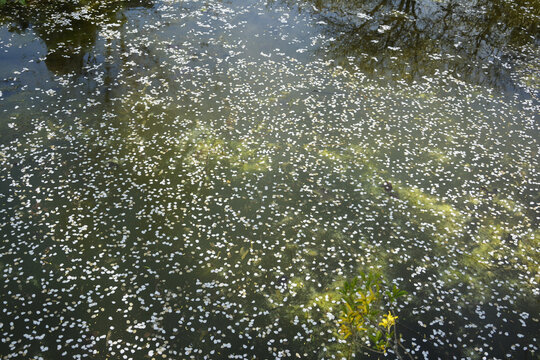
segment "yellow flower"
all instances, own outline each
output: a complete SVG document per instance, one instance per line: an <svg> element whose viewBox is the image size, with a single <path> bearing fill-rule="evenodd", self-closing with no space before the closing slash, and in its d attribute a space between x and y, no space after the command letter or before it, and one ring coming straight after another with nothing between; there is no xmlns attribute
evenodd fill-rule
<svg viewBox="0 0 540 360"><path fill-rule="evenodd" d="M382 321L378 324L386 328L390 328L391 326L395 325L395 321L398 317L397 316L393 316L389 310L389 313L384 315Z"/></svg>

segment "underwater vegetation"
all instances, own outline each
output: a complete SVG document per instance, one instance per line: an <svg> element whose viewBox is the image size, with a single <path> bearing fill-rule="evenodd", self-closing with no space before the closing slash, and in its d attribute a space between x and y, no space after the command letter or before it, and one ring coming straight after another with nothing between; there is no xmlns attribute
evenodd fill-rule
<svg viewBox="0 0 540 360"><path fill-rule="evenodd" d="M428 1L302 2L158 0L150 2L99 1L27 1L26 5L8 3L0 9L0 357L4 359L272 359L285 358L438 359L534 359L538 357L539 311L540 215L537 61L537 7L530 1L492 2Z"/></svg>

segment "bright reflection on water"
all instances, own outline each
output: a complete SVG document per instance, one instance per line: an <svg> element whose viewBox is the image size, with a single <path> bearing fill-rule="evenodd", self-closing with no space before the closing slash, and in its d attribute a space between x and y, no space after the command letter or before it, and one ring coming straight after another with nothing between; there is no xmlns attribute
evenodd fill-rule
<svg viewBox="0 0 540 360"><path fill-rule="evenodd" d="M340 308L335 288L361 271L375 270L410 294L396 311L404 344L413 358L536 358L538 349L539 242L538 131L538 4L533 1L388 1L188 1L47 3L5 7L0 10L0 270L2 277L0 331L2 358L70 359L231 358L340 358L347 354L334 319Z"/></svg>

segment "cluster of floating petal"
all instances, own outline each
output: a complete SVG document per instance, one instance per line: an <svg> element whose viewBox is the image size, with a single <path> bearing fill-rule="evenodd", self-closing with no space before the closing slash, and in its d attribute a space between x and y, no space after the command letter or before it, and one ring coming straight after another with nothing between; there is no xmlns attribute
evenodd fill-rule
<svg viewBox="0 0 540 360"><path fill-rule="evenodd" d="M499 95L494 89L468 83L446 72L411 83L389 82L365 74L352 56L344 67L315 51L333 42L307 14L273 4L186 0L180 1L156 1L152 9L140 7L105 13L89 5L51 19L40 31L52 34L81 21L96 26L95 43L81 59L81 72L45 71L44 54L32 31L17 33L0 32L0 52L16 55L26 45L40 48L14 67L0 88L0 288L0 351L3 359L114 358L341 358L345 345L338 333L337 316L341 305L335 287L361 270L377 270L411 296L396 312L404 346L417 357L515 357L538 351L539 240L538 107L535 97ZM83 51L68 41L54 51Z"/></svg>

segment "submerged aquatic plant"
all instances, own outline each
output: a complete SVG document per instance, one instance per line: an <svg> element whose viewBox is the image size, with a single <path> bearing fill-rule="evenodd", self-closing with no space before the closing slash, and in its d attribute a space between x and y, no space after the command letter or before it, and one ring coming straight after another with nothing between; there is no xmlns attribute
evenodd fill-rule
<svg viewBox="0 0 540 360"><path fill-rule="evenodd" d="M384 39L400 28L385 29L387 5L378 10L381 27L365 29L375 36L357 52L336 54L331 48L341 35L323 32L320 15L261 1L243 2L202 1L27 0L27 7L10 0L1 10L0 127L0 272L2 278L0 332L3 358L103 358L240 359L383 357L384 349L370 354L358 344L374 343L365 329L356 337L339 334L343 283L369 268L381 273L384 279L369 306L380 312L361 327L381 332L388 358L395 358L391 332L414 358L532 358L537 353L538 303L530 300L540 293L538 211L538 104L520 95L505 97L488 84L471 83L465 69L451 67L464 52L448 37L449 52L426 48L425 61L418 62ZM390 306L385 291L395 285L410 292L411 302L401 297L395 306ZM527 56L520 61L526 75L534 73ZM390 45L394 48L375 54L368 50ZM512 65L505 73L521 78ZM436 1L428 1L419 7L434 8ZM364 66L371 58L376 74ZM408 75L396 70L402 63Z"/></svg>
<svg viewBox="0 0 540 360"><path fill-rule="evenodd" d="M399 289L394 285L391 289L385 290L381 275L370 272L366 273L361 272L360 277L356 277L350 281L346 281L341 291L343 307L339 319L340 328L339 332L350 346L349 357L361 349L379 353L386 353L388 349L392 349L398 358L402 358L399 351L400 343L396 328L396 321L398 317L391 309L399 297L404 296L408 293Z"/></svg>

